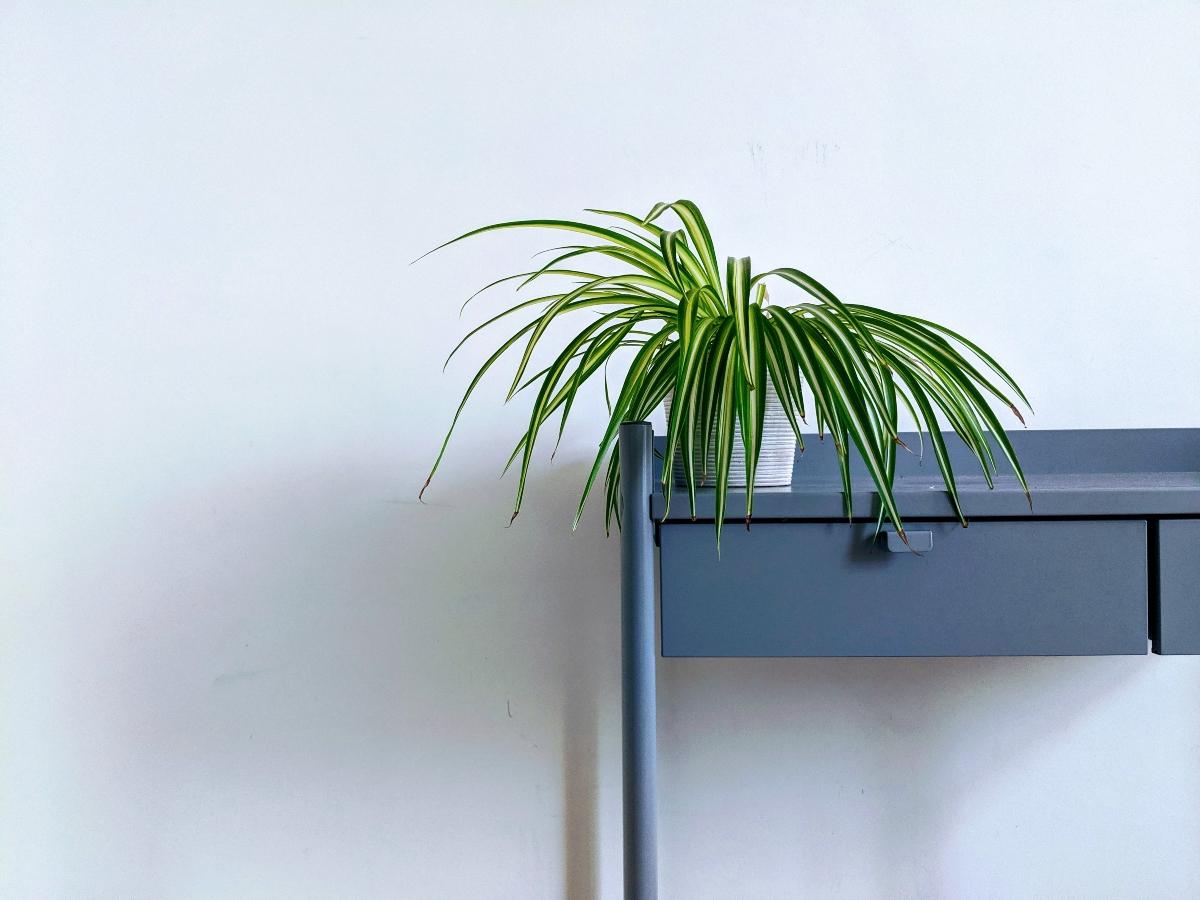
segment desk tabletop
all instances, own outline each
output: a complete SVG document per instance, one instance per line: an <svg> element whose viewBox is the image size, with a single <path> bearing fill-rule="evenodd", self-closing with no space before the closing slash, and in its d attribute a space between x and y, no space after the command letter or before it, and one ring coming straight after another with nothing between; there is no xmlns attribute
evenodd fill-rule
<svg viewBox="0 0 1200 900"><path fill-rule="evenodd" d="M1032 511L1014 475L998 475L991 490L958 437L947 434L962 507L968 517L1105 517L1187 515L1200 516L1200 429L1116 429L1112 430L1026 431L1010 435L1031 487ZM810 440L804 453L798 454L791 487L755 488L754 519L844 519L842 488L833 452L829 445ZM898 455L895 494L900 512L906 519L953 518L954 513L931 451L923 457L902 450ZM878 513L878 500L872 483L856 460L852 470L854 517L870 518ZM686 489L674 487L667 521L690 521L691 515ZM697 493L696 518L711 520L714 514L713 490L701 488ZM734 488L729 491L726 515L730 520L744 517L745 490ZM657 477L650 511L656 519L662 519L666 504ZM908 444L918 446L916 435L905 435Z"/></svg>

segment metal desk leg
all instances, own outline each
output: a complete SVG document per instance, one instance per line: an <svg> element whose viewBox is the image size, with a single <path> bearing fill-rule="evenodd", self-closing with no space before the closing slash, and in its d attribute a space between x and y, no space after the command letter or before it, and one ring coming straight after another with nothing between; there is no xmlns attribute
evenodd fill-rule
<svg viewBox="0 0 1200 900"><path fill-rule="evenodd" d="M621 544L623 781L624 845L624 879L626 900L654 900L657 896L657 855L655 619L653 570L654 544L653 524L649 513L652 473L652 428L648 422L631 422L620 425L619 442L622 517Z"/></svg>

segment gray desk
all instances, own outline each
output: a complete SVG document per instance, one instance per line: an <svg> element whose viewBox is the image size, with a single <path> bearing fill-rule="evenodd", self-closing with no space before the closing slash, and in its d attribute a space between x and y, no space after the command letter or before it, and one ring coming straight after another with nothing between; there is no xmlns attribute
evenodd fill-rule
<svg viewBox="0 0 1200 900"><path fill-rule="evenodd" d="M712 491L700 491L693 521L684 489L675 489L668 517L658 478L661 467L647 422L622 426L623 702L625 734L626 897L642 900L656 896L654 748L654 556L658 549L661 652L666 656L946 656L1184 654L1200 654L1200 429L1021 431L1010 435L1033 490L1032 510L1012 476L999 477L990 491L965 446L954 435L946 435L969 528L957 523L932 455L897 453L896 500L913 544L927 548L915 555L886 532L876 537L877 496L859 463L851 467L855 518L847 523L833 448L813 439L797 459L792 487L756 490L754 523L743 528L744 492L731 491L719 556L714 543ZM902 436L917 449L917 435Z"/></svg>

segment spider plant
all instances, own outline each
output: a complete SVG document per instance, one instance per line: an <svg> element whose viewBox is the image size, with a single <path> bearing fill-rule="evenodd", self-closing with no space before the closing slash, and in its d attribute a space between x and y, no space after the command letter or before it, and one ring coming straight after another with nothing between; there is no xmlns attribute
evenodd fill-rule
<svg viewBox="0 0 1200 900"><path fill-rule="evenodd" d="M535 393L528 425L507 463L519 462L513 520L520 510L536 440L547 429L561 437L581 387L623 348L635 348L614 401L604 385L609 418L573 522L576 527L600 471L605 471L606 523L619 522L617 436L621 422L643 420L673 391L666 436L666 460L681 452L688 499L694 519L697 484L712 482L715 488L715 524L718 549L726 504L735 434L740 432L747 472L745 520L749 528L767 385L773 385L803 451L802 423L812 414L819 436L830 435L839 461L846 517L853 516L849 456L853 448L864 461L879 498L879 521L888 520L908 543L893 490L896 453L907 448L897 432L901 405L929 440L956 515L966 525L942 428L943 420L967 444L991 488L997 447L1029 496L1021 467L987 396L1002 402L1024 423L1013 397L1030 406L1018 385L990 355L966 338L935 322L843 301L804 271L785 266L754 273L749 257L728 257L722 271L708 226L694 202L657 203L644 217L614 210L588 209L605 224L549 219L507 221L474 229L434 248L430 253L470 237L504 229L545 229L582 235L582 242L552 249L553 257L537 268L495 280L476 293L515 281L519 290L547 282L553 291L519 301L471 330L450 354L450 358L475 334L509 316L536 311L536 315L500 344L469 382L422 491L436 472L464 406L483 377L514 346L521 349L507 398L529 389ZM531 373L531 359L551 324L573 314L585 314L585 324L560 346L550 365ZM787 305L769 303L769 280L798 288L798 301ZM668 463L661 476L668 510L673 481ZM708 453L714 447L715 472L706 472ZM615 273L591 272L600 259ZM658 225L671 212L680 227Z"/></svg>

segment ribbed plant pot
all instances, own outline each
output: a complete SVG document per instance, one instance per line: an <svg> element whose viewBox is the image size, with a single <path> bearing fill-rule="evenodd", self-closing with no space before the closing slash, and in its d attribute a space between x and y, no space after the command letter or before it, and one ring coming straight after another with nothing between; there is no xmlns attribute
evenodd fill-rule
<svg viewBox="0 0 1200 900"><path fill-rule="evenodd" d="M793 469L797 444L794 433L773 385L768 383L766 390L762 443L755 478L755 487L789 486L792 482ZM744 487L746 483L745 454L739 427L735 435L730 467L729 483L731 487ZM697 448L694 468L698 486L712 486L715 481L715 442L708 447L708 463L706 467ZM672 465L675 484L680 487L686 487L682 451L677 451ZM669 394L663 403L669 421L673 395Z"/></svg>

